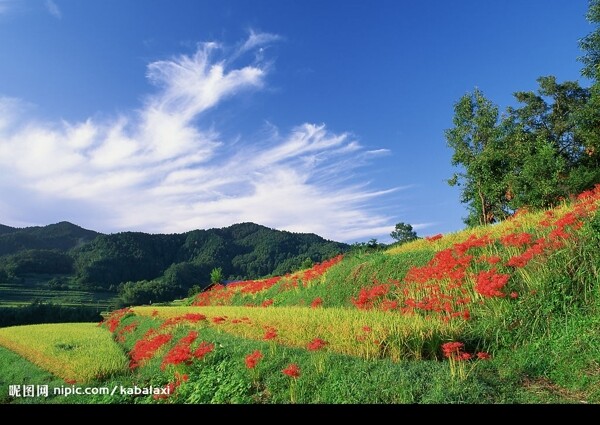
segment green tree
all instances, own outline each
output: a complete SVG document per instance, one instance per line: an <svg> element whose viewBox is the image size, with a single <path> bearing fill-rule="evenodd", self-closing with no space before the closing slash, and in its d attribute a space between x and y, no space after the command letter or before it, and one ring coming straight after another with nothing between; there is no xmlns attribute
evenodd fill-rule
<svg viewBox="0 0 600 425"><path fill-rule="evenodd" d="M600 0L590 0L587 16L588 21L596 26L594 30L580 41L580 48L586 53L578 59L583 63L582 75L594 81L590 89L590 96L588 101L581 109L577 111L575 118L577 123L584 148L583 151L587 157L586 160L588 174L595 174L590 177L596 181L600 181L600 176L598 170L600 167ZM596 169L596 173L592 172Z"/></svg>
<svg viewBox="0 0 600 425"><path fill-rule="evenodd" d="M302 263L300 268L303 269L307 269L312 268L314 263L313 263L312 259L307 257Z"/></svg>
<svg viewBox="0 0 600 425"><path fill-rule="evenodd" d="M520 104L519 108L508 108L508 116L505 121L505 128L509 129L504 135L510 148L507 153L511 159L511 169L506 178L511 208L519 208L523 206L548 207L556 204L560 198L577 193L590 186L594 179L593 174L587 173L588 159L585 150L585 143L578 125L578 114L588 101L589 91L579 86L578 82L568 81L559 84L554 76L544 76L537 79L539 86L537 92L517 92L513 95Z"/></svg>
<svg viewBox="0 0 600 425"><path fill-rule="evenodd" d="M590 0L587 15L587 20L591 23L596 25L596 29L579 41L580 47L586 54L578 59L584 64L584 68L582 70L582 75L591 79L597 80L600 75L600 0Z"/></svg>
<svg viewBox="0 0 600 425"><path fill-rule="evenodd" d="M210 273L211 283L216 284L220 284L223 280L223 276L222 269L223 268L219 267L217 268L213 268Z"/></svg>
<svg viewBox="0 0 600 425"><path fill-rule="evenodd" d="M390 234L391 237L401 244L415 240L418 238L416 233L411 225L403 222L400 222L395 225L395 228Z"/></svg>
<svg viewBox="0 0 600 425"><path fill-rule="evenodd" d="M455 173L448 183L452 186L458 186L462 187L461 202L468 204L469 214L465 219L466 225L489 224L506 217L509 213L505 196L507 187L506 182L506 170L510 168L506 151L505 140L502 136L502 126L500 125L498 107L488 100L478 88L472 93L467 93L456 103L454 109L453 128L446 130L445 135L448 144L453 150L452 165L461 167L461 172Z"/></svg>

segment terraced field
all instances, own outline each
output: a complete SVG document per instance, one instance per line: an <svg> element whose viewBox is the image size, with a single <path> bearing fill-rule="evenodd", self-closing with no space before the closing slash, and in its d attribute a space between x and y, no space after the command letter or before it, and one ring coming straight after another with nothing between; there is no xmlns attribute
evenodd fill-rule
<svg viewBox="0 0 600 425"><path fill-rule="evenodd" d="M35 301L59 304L64 306L81 307L94 307L102 311L104 311L114 306L116 297L114 293L106 292L95 292L70 289L67 291L50 289L46 286L46 282L36 277L30 277L24 279L22 283L5 283L0 282L0 307L11 307L28 305Z"/></svg>

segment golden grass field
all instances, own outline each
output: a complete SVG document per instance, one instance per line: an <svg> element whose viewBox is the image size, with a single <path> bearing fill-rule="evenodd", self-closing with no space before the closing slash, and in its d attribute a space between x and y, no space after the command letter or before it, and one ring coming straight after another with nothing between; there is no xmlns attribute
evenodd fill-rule
<svg viewBox="0 0 600 425"><path fill-rule="evenodd" d="M0 345L15 352L40 367L69 382L85 383L95 379L100 379L127 369L128 360L123 352L113 340L110 333L105 329L98 327L96 323L68 323L66 324L47 324L20 326L0 328Z"/></svg>
<svg viewBox="0 0 600 425"><path fill-rule="evenodd" d="M364 311L347 308L326 308L292 307L254 308L230 306L209 306L205 307L189 306L176 307L133 307L135 314L143 316L154 316L163 319L178 317L191 313L199 313L205 315L207 319L196 326L211 326L231 334L250 339L263 340L267 330L272 327L278 335L270 341L274 343L297 347L304 347L315 338L320 338L328 342L327 350L368 359L385 357L394 360L421 358L422 354L434 352L442 341L451 339L460 332L459 324L425 319L419 316L401 316L381 311ZM219 317L225 319L218 324L212 320Z"/></svg>

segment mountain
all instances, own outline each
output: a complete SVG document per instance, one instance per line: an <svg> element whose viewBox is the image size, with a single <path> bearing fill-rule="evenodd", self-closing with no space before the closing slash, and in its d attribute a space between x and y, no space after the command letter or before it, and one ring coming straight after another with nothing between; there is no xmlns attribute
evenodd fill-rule
<svg viewBox="0 0 600 425"><path fill-rule="evenodd" d="M221 268L223 278L228 280L257 278L275 274L284 274L314 262L320 262L347 250L349 245L326 240L314 234L295 233L273 229L253 223L242 223L219 229L197 230L179 234L151 234L139 232L122 232L108 235L84 229L67 221L42 227L15 228L1 225L0 230L0 281L7 280L13 283L32 276L39 282L54 287L58 284L64 289L123 292L125 286L131 302L148 298L157 301L187 294L192 286L202 287L209 284L211 270ZM145 293L144 297L138 297L140 291Z"/></svg>
<svg viewBox="0 0 600 425"><path fill-rule="evenodd" d="M73 250L72 254L76 262L77 279L81 284L106 288L124 282L156 279L164 275L168 279L189 286L210 281L210 270L221 266L225 279L256 278L272 274L281 274L297 269L307 258L316 263L346 250L348 245L326 240L314 234L302 234L276 230L252 223L242 223L219 229L196 230L181 234L149 234L138 232L126 232L100 236L88 244Z"/></svg>
<svg viewBox="0 0 600 425"><path fill-rule="evenodd" d="M98 236L100 233L82 228L71 223L65 221L41 227L14 228L0 224L0 256L14 254L24 250L53 250L66 251L89 242Z"/></svg>
<svg viewBox="0 0 600 425"><path fill-rule="evenodd" d="M18 229L8 226L0 224L0 235L17 231Z"/></svg>

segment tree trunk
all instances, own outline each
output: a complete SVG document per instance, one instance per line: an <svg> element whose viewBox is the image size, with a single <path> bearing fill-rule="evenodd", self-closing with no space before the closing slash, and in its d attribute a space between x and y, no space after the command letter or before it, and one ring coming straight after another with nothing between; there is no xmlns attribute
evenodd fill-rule
<svg viewBox="0 0 600 425"><path fill-rule="evenodd" d="M480 198L482 211L482 224L487 226L488 222L488 215L486 211L486 209L485 200L482 192L481 189L480 183L477 184L478 188L478 193Z"/></svg>

